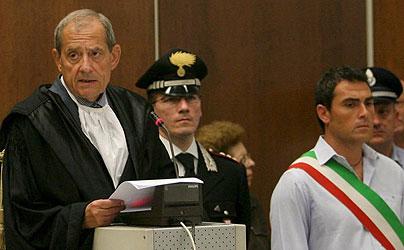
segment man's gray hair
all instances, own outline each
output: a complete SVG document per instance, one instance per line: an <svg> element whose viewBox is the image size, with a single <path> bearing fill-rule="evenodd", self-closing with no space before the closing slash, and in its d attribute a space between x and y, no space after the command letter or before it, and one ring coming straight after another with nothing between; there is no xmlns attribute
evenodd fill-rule
<svg viewBox="0 0 404 250"><path fill-rule="evenodd" d="M98 20L105 28L106 40L109 51L112 51L113 46L116 44L116 41L114 33L111 22L107 17L100 13L95 12L94 10L88 9L77 10L72 12L62 19L56 27L54 33L54 46L60 55L61 51L62 43L62 38L61 36L64 29L69 23L74 22L77 26L85 25L89 18L94 18Z"/></svg>

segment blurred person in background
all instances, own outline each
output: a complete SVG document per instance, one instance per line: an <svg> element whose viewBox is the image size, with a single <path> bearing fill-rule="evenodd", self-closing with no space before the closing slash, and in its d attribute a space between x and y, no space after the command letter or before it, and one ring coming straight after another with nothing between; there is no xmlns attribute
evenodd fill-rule
<svg viewBox="0 0 404 250"><path fill-rule="evenodd" d="M401 94L399 98L397 99L395 107L396 107L397 114L397 118L395 126L394 137L394 142L398 152L399 152L404 155L404 94ZM400 83L404 89L404 81L400 79Z"/></svg>
<svg viewBox="0 0 404 250"><path fill-rule="evenodd" d="M370 146L378 152L383 154L395 160L399 165L404 166L404 150L395 145L394 140L394 135L398 119L398 115L396 102L398 97L401 95L403 90L399 79L390 71L386 69L378 67L371 67L365 69L365 70L374 100L374 108L375 112L373 122L373 134L368 143Z"/></svg>
<svg viewBox="0 0 404 250"><path fill-rule="evenodd" d="M243 143L243 138L245 135L245 130L241 125L227 121L216 121L201 127L197 132L196 138L204 147L211 151L227 155L231 157L241 164L246 168L249 188L251 188L253 177L253 168L255 164L248 151ZM250 193L251 209L251 221L249 241L248 249L250 250L269 249L269 237L268 226L261 206L258 200L254 195Z"/></svg>

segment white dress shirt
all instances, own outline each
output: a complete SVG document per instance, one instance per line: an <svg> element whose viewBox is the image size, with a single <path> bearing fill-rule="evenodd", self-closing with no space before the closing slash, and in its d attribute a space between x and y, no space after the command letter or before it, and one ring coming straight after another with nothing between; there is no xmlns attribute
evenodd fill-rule
<svg viewBox="0 0 404 250"><path fill-rule="evenodd" d="M271 199L270 216L272 236L271 241L272 249L316 249L320 250L327 249L367 249L384 249L381 245L351 212L338 200L303 170L299 169L289 169L283 174L273 192ZM382 197L397 215L403 224L404 218L404 173L398 164L391 159L378 153L364 143L363 148L363 182L369 186ZM321 136L313 149L321 165L333 158L351 171L354 171L345 158L337 154L334 150Z"/></svg>
<svg viewBox="0 0 404 250"><path fill-rule="evenodd" d="M176 156L181 153L189 153L194 156L194 168L195 174L197 174L198 156L198 149L197 144L195 140L195 138L193 138L193 140L189 148L185 151L183 151L174 144L173 143L173 147L174 155ZM172 159L169 141L165 138L160 135L160 139L164 145L171 160L171 157ZM185 169L181 162L177 160L178 168L178 173L181 178L185 175Z"/></svg>

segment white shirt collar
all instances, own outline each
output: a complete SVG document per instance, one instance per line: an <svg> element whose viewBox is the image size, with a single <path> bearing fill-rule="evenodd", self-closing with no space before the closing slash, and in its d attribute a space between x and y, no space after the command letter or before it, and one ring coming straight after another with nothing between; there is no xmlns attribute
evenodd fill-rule
<svg viewBox="0 0 404 250"><path fill-rule="evenodd" d="M174 144L173 143L173 147L174 155L176 156L181 153L189 153L193 155L197 160L198 158L198 150L195 138L193 138L193 140L189 148L185 151L183 151ZM165 147L167 152L168 152L170 158L172 158L171 155L170 145L169 141L165 138L163 136L159 135L160 139Z"/></svg>
<svg viewBox="0 0 404 250"><path fill-rule="evenodd" d="M338 155L334 149L326 142L322 136L320 136L314 148L313 149L320 164L323 165L327 163L331 158L333 158L341 164L353 171L352 167L350 165L344 156ZM369 158L372 160L374 160L378 158L378 156L377 152L367 145L363 143L362 150L364 159L365 158Z"/></svg>
<svg viewBox="0 0 404 250"><path fill-rule="evenodd" d="M62 74L60 78L63 87L65 88L69 95L75 102L80 104L84 106L85 105L81 104L80 100L79 100L71 93L69 89L66 85ZM107 104L108 104L107 98L105 92L103 92L101 98L94 102L96 103L103 107Z"/></svg>

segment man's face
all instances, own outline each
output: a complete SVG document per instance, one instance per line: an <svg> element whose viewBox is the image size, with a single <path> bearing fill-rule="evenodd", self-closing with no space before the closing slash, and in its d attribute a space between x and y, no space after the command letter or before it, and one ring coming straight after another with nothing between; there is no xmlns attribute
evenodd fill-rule
<svg viewBox="0 0 404 250"><path fill-rule="evenodd" d="M397 120L396 119L395 135L398 136L404 136L404 92L397 100L397 102L395 106L398 113ZM404 89L404 81L401 80L401 83Z"/></svg>
<svg viewBox="0 0 404 250"><path fill-rule="evenodd" d="M376 100L374 105L375 113L373 121L374 125L373 135L369 142L370 146L386 145L390 145L393 143L394 137L395 124L397 117L397 111L395 110L395 106L394 101L386 100L380 101Z"/></svg>
<svg viewBox="0 0 404 250"><path fill-rule="evenodd" d="M336 142L344 144L349 143L363 143L370 139L372 135L373 122L372 124L374 110L373 101L369 87L365 82L354 82L354 83L344 80L338 83L334 91L334 98L332 102L330 110L328 110L324 105L317 105L317 113L319 117L325 124L325 136Z"/></svg>
<svg viewBox="0 0 404 250"><path fill-rule="evenodd" d="M78 26L73 22L69 23L62 31L62 40L61 51L60 55L56 49L52 50L55 62L59 70L63 75L65 83L73 95L81 97L89 101L95 101L105 90L110 80L111 73L117 65L119 61L121 51L119 45L115 45L110 52L106 42L106 37L105 30L101 23L95 19L89 19L87 23Z"/></svg>
<svg viewBox="0 0 404 250"><path fill-rule="evenodd" d="M170 132L172 137L183 138L188 138L193 137L196 130L199 124L200 119L202 115L201 106L201 100L198 95L194 95L187 97L174 97L168 96L161 94L157 94L155 101L153 105L155 113L161 118L163 119L165 124Z"/></svg>

